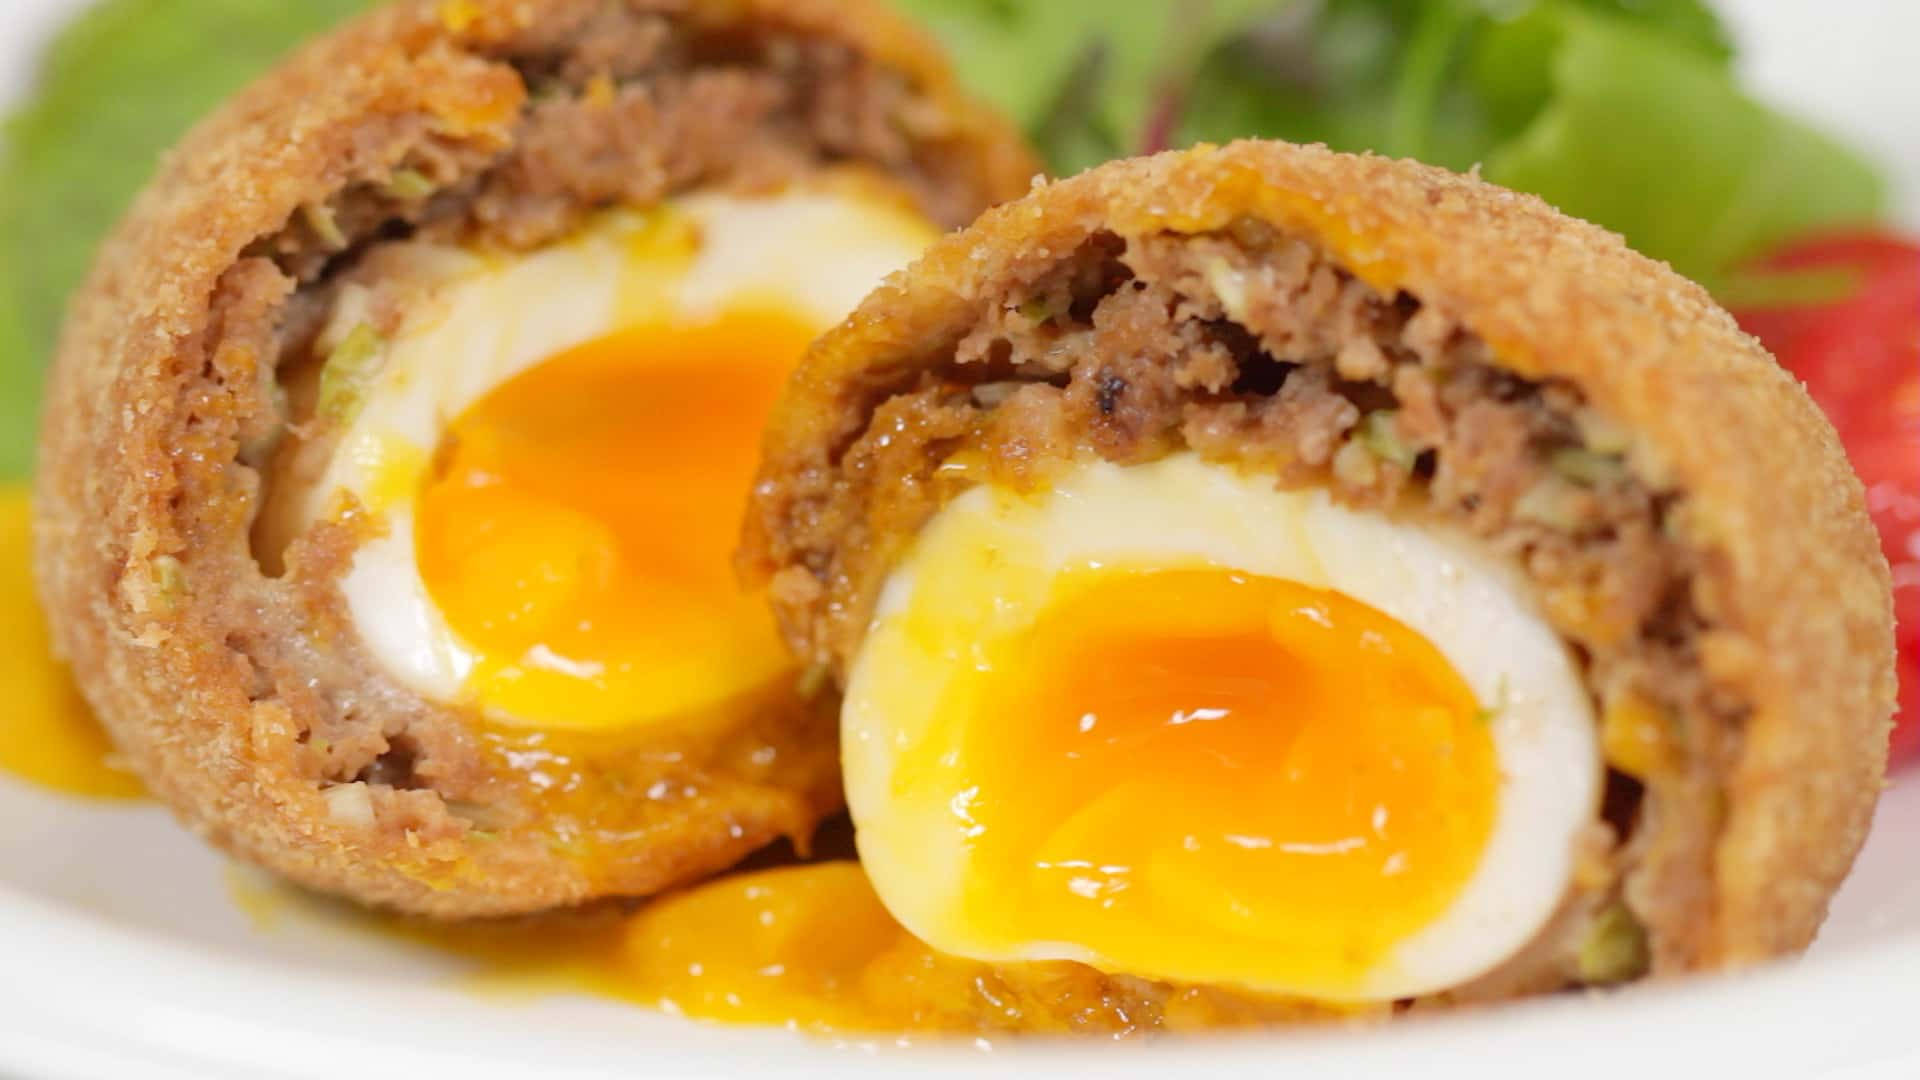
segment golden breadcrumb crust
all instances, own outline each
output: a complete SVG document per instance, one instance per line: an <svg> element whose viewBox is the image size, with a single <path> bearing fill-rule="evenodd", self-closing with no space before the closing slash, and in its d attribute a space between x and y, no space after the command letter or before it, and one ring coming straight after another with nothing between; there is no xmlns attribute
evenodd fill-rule
<svg viewBox="0 0 1920 1080"><path fill-rule="evenodd" d="M1700 642L1700 665L1714 687L1749 710L1730 741L1738 756L1717 778L1724 807L1701 807L1701 818L1722 823L1694 880L1663 880L1658 888L1705 897L1684 940L1657 948L1656 970L1730 967L1801 949L1811 940L1864 837L1880 787L1895 691L1888 573L1856 479L1830 426L1791 377L1698 286L1628 248L1617 235L1559 214L1541 200L1425 165L1278 143L1243 142L1108 164L995 209L883 284L844 324L814 344L771 421L740 562L748 576L775 582L776 609L791 643L806 658L844 672L865 630L861 605L924 517L925 505L906 503L911 512L858 523L859 540L843 534L830 558L793 540L819 525L819 494L834 482L841 455L891 396L912 392L996 306L1020 301L1008 288L1067 256L1098 232L1125 238L1220 231L1249 216L1315 244L1357 278L1390 297L1400 291L1487 343L1490 362L1528 379L1570 383L1630 437L1627 459L1636 474L1685 496L1685 511L1671 523L1698 560L1692 602L1711 629Z"/></svg>
<svg viewBox="0 0 1920 1080"><path fill-rule="evenodd" d="M803 836L840 801L828 723L753 783L720 784L652 833L650 850L609 875L592 873L550 846L484 835L448 813L427 771L408 786L329 803L304 759L310 716L355 711L377 739L404 729L391 688L356 699L352 686L322 702L300 686L298 656L332 659L349 652L338 611L293 610L305 601L297 590L261 591L260 611L238 612L229 583L253 574L247 528L261 496L258 472L235 465L236 445L262 425L275 357L234 328L268 323L295 284L272 272L273 237L336 232L311 214L350 187L378 186L425 144L443 161L487 162L511 149L531 94L513 60L605 11L603 0L416 0L377 10L306 46L199 125L171 154L106 245L70 310L45 399L36 493L36 573L58 646L89 699L151 791L209 840L313 888L433 916L495 915L657 890L715 871L782 834ZM898 76L925 107L921 135L951 167L934 184L967 214L1025 190L1035 165L1006 122L963 96L932 42L882 7L864 0L630 0L625 7L712 27L763 26L810 41L836 42ZM249 651L293 658L291 672L263 668ZM442 187L473 178L435 176ZM234 274L249 258L261 272Z"/></svg>

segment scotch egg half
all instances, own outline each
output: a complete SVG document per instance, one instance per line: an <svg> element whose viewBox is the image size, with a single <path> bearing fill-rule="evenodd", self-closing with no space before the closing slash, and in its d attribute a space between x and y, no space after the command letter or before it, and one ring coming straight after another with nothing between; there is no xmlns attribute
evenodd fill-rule
<svg viewBox="0 0 1920 1080"><path fill-rule="evenodd" d="M1079 464L1034 494L975 486L940 510L888 577L867 636L850 669L842 719L844 773L861 855L883 902L906 927L940 950L991 962L1071 960L1130 975L1334 1001L1382 1001L1445 990L1494 969L1541 931L1565 896L1581 833L1595 817L1603 775L1591 704L1573 660L1512 570L1447 532L1339 506L1322 491L1293 491L1185 453L1147 465Z"/></svg>
<svg viewBox="0 0 1920 1080"><path fill-rule="evenodd" d="M376 334L365 290L345 286L317 346L328 359L317 389L319 415L343 425L295 525L348 517L366 534L340 584L354 627L373 658L396 680L431 701L475 707L491 722L547 730L625 730L706 713L791 667L763 601L740 589L729 561L765 415L806 344L933 238L934 228L877 184L842 175L761 198L699 193L645 211L607 210L573 238L527 254L502 254L414 244L396 261L410 278L397 331Z"/></svg>

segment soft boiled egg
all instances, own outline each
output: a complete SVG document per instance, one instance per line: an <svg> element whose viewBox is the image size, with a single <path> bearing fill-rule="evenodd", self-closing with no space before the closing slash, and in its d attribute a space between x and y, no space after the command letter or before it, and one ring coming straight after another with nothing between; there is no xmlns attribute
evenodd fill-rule
<svg viewBox="0 0 1920 1080"><path fill-rule="evenodd" d="M872 185L820 183L761 198L701 193L642 212L606 211L572 238L526 255L431 247L409 252L408 306L396 332L373 334L366 295L348 285L317 345L330 358L319 382L319 411L342 430L302 512L304 521L355 514L368 528L341 585L355 627L376 660L398 680L431 700L472 705L493 721L547 729L604 730L694 715L761 685L791 665L763 602L739 589L729 561L765 417L788 372L813 336L841 319L884 274L908 263L935 234L931 225Z"/></svg>
<svg viewBox="0 0 1920 1080"><path fill-rule="evenodd" d="M1591 706L1574 661L1512 570L1462 539L1420 524L1338 506L1323 491L1278 491L1265 479L1183 453L1148 465L1079 464L1035 493L976 486L940 510L889 576L851 673L842 715L844 768L860 853L882 901L907 928L939 950L991 962L1074 959L1111 972L1333 1001L1394 1000L1454 987L1496 967L1540 932L1567 893L1580 834L1596 814L1602 776Z"/></svg>

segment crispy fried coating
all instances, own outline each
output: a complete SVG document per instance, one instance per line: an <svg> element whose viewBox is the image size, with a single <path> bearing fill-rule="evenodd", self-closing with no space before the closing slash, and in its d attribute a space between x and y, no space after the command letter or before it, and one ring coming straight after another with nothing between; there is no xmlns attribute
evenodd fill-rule
<svg viewBox="0 0 1920 1080"><path fill-rule="evenodd" d="M1791 377L1696 284L1537 199L1421 164L1277 143L1244 142L1109 164L995 209L892 278L810 352L771 422L740 561L747 575L769 582L788 641L807 659L843 673L859 649L879 586L917 530L944 501L985 476L1017 486L1043 476L1047 462L1095 455L1126 463L1189 447L1298 486L1323 483L1348 502L1400 512L1409 498L1519 561L1541 591L1546 612L1583 659L1600 714L1623 731L1649 716L1655 751L1606 731L1612 780L1592 859L1546 939L1455 998L1498 997L1640 974L1584 969L1579 947L1601 926L1645 927L1654 975L1744 965L1808 945L1863 839L1879 791L1894 695L1889 577L1856 479L1831 428ZM1340 452L1381 404L1391 404L1410 472ZM991 468L940 468L962 451Z"/></svg>
<svg viewBox="0 0 1920 1080"><path fill-rule="evenodd" d="M930 40L880 6L856 0L419 0L387 6L305 47L206 120L173 152L107 244L69 313L45 405L36 492L38 581L61 653L147 786L208 840L306 886L412 912L449 917L529 911L611 895L642 895L713 872L782 834L803 838L840 800L830 715L785 693L734 704L738 717L704 742L598 745L586 739L527 747L394 685L362 651L333 584L357 541L347 530L319 528L287 549L285 572L264 570L248 540L268 484L262 456L290 422L275 367L314 333L315 296L334 273L389 237L413 235L522 249L558 236L598 206L646 204L690 187L766 188L821 166L852 161L891 177L934 219L952 225L1024 189L1035 165L1005 122L962 95ZM584 795L569 801L535 799L528 757Z"/></svg>

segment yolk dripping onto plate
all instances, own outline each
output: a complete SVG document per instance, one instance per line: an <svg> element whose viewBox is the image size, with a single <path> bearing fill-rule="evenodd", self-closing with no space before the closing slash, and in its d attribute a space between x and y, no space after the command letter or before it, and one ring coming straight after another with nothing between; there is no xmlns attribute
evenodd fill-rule
<svg viewBox="0 0 1920 1080"><path fill-rule="evenodd" d="M407 938L460 954L477 963L470 983L477 989L507 991L582 990L703 1020L786 1027L825 1033L883 1030L902 1022L882 994L869 995L867 985L890 952L916 945L883 908L856 863L830 862L753 872L728 877L651 901L632 915L610 910L553 914L497 924L441 924L392 918L385 924Z"/></svg>
<svg viewBox="0 0 1920 1080"><path fill-rule="evenodd" d="M605 728L712 704L763 684L790 666L764 602L739 587L729 561L757 454L760 428L792 365L812 336L802 318L769 308L730 310L706 324L633 326L559 354L498 386L455 420L441 442L432 476L418 502L417 556L423 581L451 628L481 658L469 679L468 692L504 720L562 728Z"/></svg>
<svg viewBox="0 0 1920 1080"><path fill-rule="evenodd" d="M1283 1020L1351 1018L1365 1013L1330 1011L1299 1002L1193 987L1170 990L1148 1007L1113 997L1111 984L1080 964L1043 964L1001 968L937 953L905 931L886 911L857 862L835 860L741 872L651 901L630 914L608 906L494 922L438 923L349 909L237 871L229 877L234 899L262 931L275 931L290 912L317 915L355 932L369 929L457 956L471 965L460 981L486 996L585 992L703 1021L774 1027L844 1037L1030 1033L1198 1031Z"/></svg>
<svg viewBox="0 0 1920 1080"><path fill-rule="evenodd" d="M47 789L96 798L126 799L140 797L145 791L137 778L108 764L113 747L110 741L88 709L65 668L53 658L31 578L30 498L23 488L0 489L0 642L0 685L8 696L7 716L0 724L0 769Z"/></svg>
<svg viewBox="0 0 1920 1080"><path fill-rule="evenodd" d="M954 807L970 824L971 861L963 916L986 947L1018 953L1027 942L1071 942L1102 968L1241 985L1284 984L1336 994L1357 984L1399 943L1444 913L1475 871L1493 826L1499 777L1493 742L1472 690L1432 644L1384 613L1332 590L1218 569L1128 571L1095 569L1062 574L1053 602L998 657L991 682L963 701L962 769L973 781Z"/></svg>
<svg viewBox="0 0 1920 1080"><path fill-rule="evenodd" d="M917 945L886 912L855 862L833 861L739 873L657 898L631 912L609 905L498 920L440 922L367 910L304 893L256 872L235 867L227 874L230 897L260 932L279 932L291 917L354 932L371 931L454 955L469 964L460 981L480 993L529 994L584 992L703 1020L785 1027L824 1033L885 1030L903 1019L885 1006L889 995L868 996L865 985L890 951Z"/></svg>

